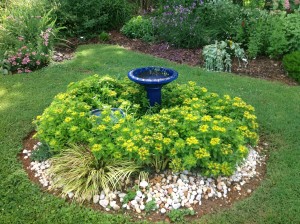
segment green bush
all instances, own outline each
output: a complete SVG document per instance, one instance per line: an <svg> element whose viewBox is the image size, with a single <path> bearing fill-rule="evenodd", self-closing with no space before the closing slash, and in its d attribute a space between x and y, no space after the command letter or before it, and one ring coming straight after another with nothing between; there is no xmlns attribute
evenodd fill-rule
<svg viewBox="0 0 300 224"><path fill-rule="evenodd" d="M102 31L99 35L99 40L104 42L108 41L110 37L108 33L104 31Z"/></svg>
<svg viewBox="0 0 300 224"><path fill-rule="evenodd" d="M57 95L52 103L36 121L37 129L37 137L49 144L53 151L59 152L70 144L84 144L88 146L97 160L102 161L121 158L135 161L138 165L153 167L158 173L168 167L175 171L198 169L205 175L231 175L235 169L236 164L248 154L247 144L255 145L258 139L256 118L253 114L254 108L244 102L239 97L232 98L228 95L221 97L214 93L210 93L204 88L198 87L192 81L187 85L169 84L163 88L163 103L157 112L148 109L149 106L144 89L138 85L127 80L117 80L107 77L101 78L94 76L69 86L67 92ZM90 111L97 108L102 110L100 116L91 115ZM110 108L121 108L126 114L125 118L119 111L112 112Z"/></svg>
<svg viewBox="0 0 300 224"><path fill-rule="evenodd" d="M131 19L122 27L121 32L126 36L130 38L139 38L147 42L150 42L154 40L154 30L151 19L145 18L141 16L136 16L138 17L134 17Z"/></svg>
<svg viewBox="0 0 300 224"><path fill-rule="evenodd" d="M299 51L300 49L300 13L294 13L292 14L288 14L285 19L284 22L284 28L285 33L288 43L288 52ZM298 4L299 6L300 9L300 4Z"/></svg>
<svg viewBox="0 0 300 224"><path fill-rule="evenodd" d="M296 81L300 83L300 51L297 51L290 54L285 55L283 58L283 64L285 69L290 77L294 78Z"/></svg>
<svg viewBox="0 0 300 224"><path fill-rule="evenodd" d="M120 28L131 16L133 8L126 0L117 0L113 1L107 0L91 0L87 1L77 0L58 0L56 9L57 21L59 25L67 27L66 35L71 36L77 36L92 37L96 34L98 34L102 31L105 31Z"/></svg>

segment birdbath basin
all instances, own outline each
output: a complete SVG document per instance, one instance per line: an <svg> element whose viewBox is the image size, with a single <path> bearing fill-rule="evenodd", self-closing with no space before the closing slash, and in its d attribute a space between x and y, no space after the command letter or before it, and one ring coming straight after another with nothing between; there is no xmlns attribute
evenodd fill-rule
<svg viewBox="0 0 300 224"><path fill-rule="evenodd" d="M121 117L125 117L125 113L119 108L111 108L111 112L110 116L112 120L112 122L117 123L118 121L119 120L117 116L115 116L114 112L118 111L121 115ZM100 109L96 109L91 111L91 115L94 115L98 117L101 117L102 114L102 110ZM96 122L99 123L99 121Z"/></svg>
<svg viewBox="0 0 300 224"><path fill-rule="evenodd" d="M128 78L133 81L144 86L147 92L147 96L150 103L150 106L154 106L157 102L157 104L161 104L161 88L165 85L173 81L178 78L178 72L174 70L169 68L159 67L149 66L151 67L147 67L137 68L132 70L128 72Z"/></svg>

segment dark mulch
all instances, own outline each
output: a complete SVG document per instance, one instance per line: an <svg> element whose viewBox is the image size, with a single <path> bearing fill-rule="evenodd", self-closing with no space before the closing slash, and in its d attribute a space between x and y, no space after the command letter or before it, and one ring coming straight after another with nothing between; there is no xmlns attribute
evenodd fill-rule
<svg viewBox="0 0 300 224"><path fill-rule="evenodd" d="M202 49L183 49L175 48L166 43L152 44L146 43L140 40L134 39L130 39L119 33L119 32L114 31L110 33L111 35L110 44L117 44L133 50L163 58L182 64L186 64L194 66L199 66L203 67L204 61L202 54ZM258 78L277 81L285 83L289 85L298 85L294 80L287 76L283 68L282 63L280 60L271 59L267 57L262 57L262 56L255 59L249 60L247 67L239 67L238 59L233 61L232 70L233 73L241 75L245 75L253 77Z"/></svg>
<svg viewBox="0 0 300 224"><path fill-rule="evenodd" d="M187 64L193 66L197 66L204 67L204 60L202 54L202 49L188 49L176 48L172 46L167 43L147 43L142 41L138 39L130 39L126 37L117 31L112 31L110 34L110 40L106 43L123 46L128 49L152 55L157 57L166 59L178 63L183 64ZM287 76L283 68L282 62L280 60L272 59L264 56L260 56L255 59L250 59L246 67L242 66L239 66L238 60L234 59L232 65L232 74L243 75L269 80L281 82L290 85L299 85L294 80ZM70 54L75 50L78 45L83 44L97 44L101 42L96 38L86 41L81 41L77 38L68 39L71 47L67 49L63 48L57 49L59 55L58 59L53 60L60 61L64 60L64 56L66 55L65 59L70 59Z"/></svg>

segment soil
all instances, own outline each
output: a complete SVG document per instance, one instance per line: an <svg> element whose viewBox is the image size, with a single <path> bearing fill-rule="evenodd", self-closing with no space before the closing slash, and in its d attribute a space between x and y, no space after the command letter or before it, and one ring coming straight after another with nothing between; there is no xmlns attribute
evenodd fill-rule
<svg viewBox="0 0 300 224"><path fill-rule="evenodd" d="M176 48L172 46L167 43L148 43L138 39L130 39L126 37L117 31L111 31L110 34L110 40L105 43L123 46L125 48L143 53L152 55L156 57L162 58L181 64L187 64L193 66L197 66L204 67L204 59L202 55L202 49L188 49ZM250 59L246 67L242 65L240 67L238 60L234 59L232 63L232 73L238 75L244 75L252 77L281 82L291 86L299 85L296 81L289 77L288 77L283 68L282 62L280 60L272 59L264 56L260 56L255 59ZM77 38L73 38L69 40L71 48L58 49L57 51L61 53L66 54L66 59L70 59L70 52L74 51L78 45L83 44L93 44L102 43L96 38L86 41L81 41ZM62 61L60 57L57 61Z"/></svg>
<svg viewBox="0 0 300 224"><path fill-rule="evenodd" d="M266 173L266 158L256 170L258 175L242 186L241 191L231 190L233 191L228 192L228 195L226 199L222 198L210 199L207 200L203 199L201 206L197 205L194 205L193 208L195 212L195 215L186 217L187 220L190 221L197 219L206 214L218 212L218 211L230 208L235 202L242 200L251 196L255 189L260 186L261 182L264 178ZM151 222L156 222L161 221L170 222L169 218L166 214L162 214L158 211L147 214L143 212L139 214L135 212L126 210L121 210L117 212L113 211L105 211L99 204L89 203L85 203L84 205L98 211L105 212L112 214L122 214L129 215L133 221L143 220L147 220ZM58 196L57 192L49 192L48 189L42 186L32 170L29 169L31 160L28 157L26 160L20 151L19 155L19 159L21 160L24 169L27 173L30 180L36 184L39 185L42 191L51 193ZM35 133L33 130L23 141L23 149L28 149L26 150L32 151L34 146L39 140L32 138ZM266 143L262 143L262 141L256 149L260 154L266 154ZM67 202L72 203L72 199L66 199Z"/></svg>

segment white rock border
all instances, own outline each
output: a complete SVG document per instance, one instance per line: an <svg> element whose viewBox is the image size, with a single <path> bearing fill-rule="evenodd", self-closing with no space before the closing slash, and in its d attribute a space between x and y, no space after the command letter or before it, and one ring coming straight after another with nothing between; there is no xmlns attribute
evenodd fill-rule
<svg viewBox="0 0 300 224"><path fill-rule="evenodd" d="M265 160L265 156L261 156L254 148L249 147L249 154L237 168L234 174L229 177L224 177L220 176L217 178L204 177L200 175L186 171L179 173L174 173L168 174L168 171L161 174L156 174L154 182L143 180L140 183L140 189L136 191L136 195L135 198L127 203L123 203L126 193L121 191L107 192L102 191L97 195L93 195L93 203L98 204L107 211L113 210L116 211L122 208L126 210L132 210L140 214L145 208L147 203L153 200L156 202L156 209L162 214L163 214L173 209L186 208L193 210L193 205L202 205L202 200L215 199L215 198L226 199L229 192L233 190L240 192L242 189L244 184L251 181L251 179L260 175L256 171L257 167L262 165ZM51 166L50 162L47 160L42 162L34 161L30 162L28 169L35 173L34 177L37 177L42 186L49 190L53 190L51 187L51 179L48 170ZM26 161L32 155L30 150L24 149L21 154ZM71 200L74 196L74 192L69 192L68 196ZM41 144L39 141L33 148L35 151ZM247 193L249 194L253 191L248 188Z"/></svg>

